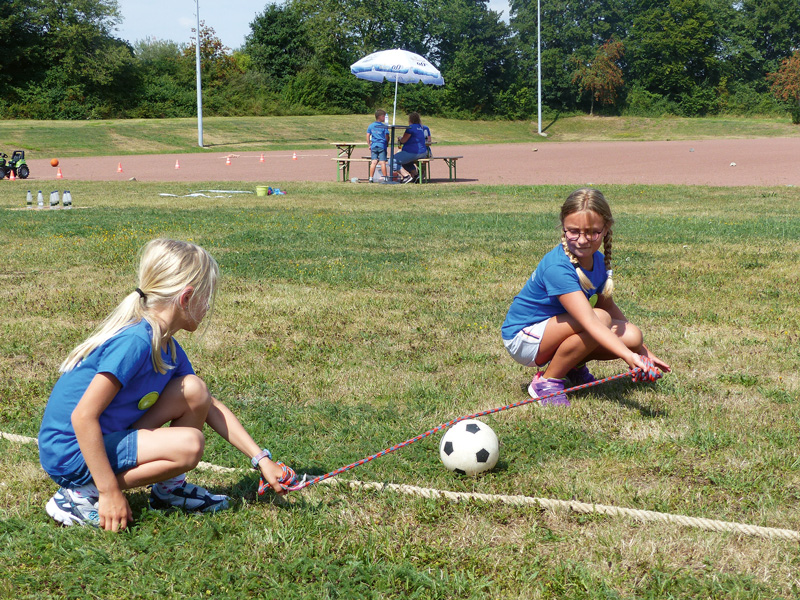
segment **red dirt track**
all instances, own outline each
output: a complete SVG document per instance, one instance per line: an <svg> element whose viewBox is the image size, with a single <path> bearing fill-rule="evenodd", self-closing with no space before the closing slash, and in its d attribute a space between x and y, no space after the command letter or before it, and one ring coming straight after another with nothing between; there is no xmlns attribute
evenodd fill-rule
<svg viewBox="0 0 800 600"><path fill-rule="evenodd" d="M535 185L542 184L587 185L616 184L676 184L722 186L771 186L800 185L800 137L786 138L643 142L553 142L542 139L526 144L455 146L434 146L434 155L463 156L458 162L458 183ZM295 181L336 181L335 148L299 151L295 161L291 151L263 152L264 162L259 151L243 151L239 153L214 152L174 155L136 155L81 158L59 158L64 181L122 181L134 178L138 181L168 181L205 182L245 181L272 185ZM56 180L57 171L47 159L28 160L31 171L30 181ZM435 161L432 167L433 182L447 182L447 168L443 161ZM367 169L365 162L352 165L350 177L366 177ZM352 156L360 156L365 152L358 147Z"/></svg>

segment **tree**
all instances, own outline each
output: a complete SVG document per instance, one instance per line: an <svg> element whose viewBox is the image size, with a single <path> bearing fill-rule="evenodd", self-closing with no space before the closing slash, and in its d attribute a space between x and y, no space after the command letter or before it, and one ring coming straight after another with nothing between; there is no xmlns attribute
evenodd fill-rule
<svg viewBox="0 0 800 600"><path fill-rule="evenodd" d="M426 41L428 46L423 52L441 71L446 83L443 92L447 111L471 115L496 114L498 110L498 99L501 93L511 87L518 74L516 58L511 40L511 29L502 21L500 13L488 9L485 0L442 0L427 4L431 19L426 28L429 36Z"/></svg>
<svg viewBox="0 0 800 600"><path fill-rule="evenodd" d="M188 62L183 55L183 47L173 41L148 39L137 41L133 47L141 80L136 106L131 110L131 116L143 118L188 117L196 112L196 93L194 79L186 74L190 67L182 63Z"/></svg>
<svg viewBox="0 0 800 600"><path fill-rule="evenodd" d="M795 103L792 109L792 121L796 124L800 124L800 50L793 52L792 56L783 60L780 68L777 72L769 73L767 79L771 84L771 90L776 97L784 101Z"/></svg>
<svg viewBox="0 0 800 600"><path fill-rule="evenodd" d="M574 88L572 81L574 67L571 61L573 56L590 57L600 44L613 37L624 41L629 30L633 12L630 5L633 0L541 0L542 88L544 102L553 107L572 109L576 107ZM511 0L511 26L516 32L515 38L521 60L521 72L528 74L537 74L537 0ZM535 89L537 82L528 75L525 84Z"/></svg>
<svg viewBox="0 0 800 600"><path fill-rule="evenodd" d="M650 93L663 95L676 104L684 115L693 116L714 110L715 88L720 80L720 29L714 19L711 0L638 0L639 7L625 44L630 62L630 77Z"/></svg>
<svg viewBox="0 0 800 600"><path fill-rule="evenodd" d="M624 85L622 71L618 64L624 54L624 47L621 41L612 39L607 41L599 47L593 59L587 63L581 63L578 59L574 60L579 65L573 76L573 83L577 84L581 92L590 92L590 115L592 115L595 101L604 104L614 105L620 88Z"/></svg>
<svg viewBox="0 0 800 600"><path fill-rule="evenodd" d="M284 5L270 4L265 9L263 13L259 14L251 24L251 33L247 36L243 50L251 57L251 67L267 76L267 84L269 88L276 91L282 88L303 69L313 55L313 49L301 13L288 4Z"/></svg>
<svg viewBox="0 0 800 600"><path fill-rule="evenodd" d="M120 113L129 105L136 82L132 50L128 45L112 36L110 31L120 18L116 0L30 0L23 2L0 0L0 15L9 19L0 19L0 38L10 33L10 40L3 43L21 44L21 47L2 48L4 60L10 60L5 81L0 77L3 98L13 115L40 118L79 118L112 116ZM24 22L18 23L21 14Z"/></svg>
<svg viewBox="0 0 800 600"><path fill-rule="evenodd" d="M767 69L774 70L782 57L786 57L800 46L800 0L743 0L739 5L744 19L744 25L746 33L753 43Z"/></svg>

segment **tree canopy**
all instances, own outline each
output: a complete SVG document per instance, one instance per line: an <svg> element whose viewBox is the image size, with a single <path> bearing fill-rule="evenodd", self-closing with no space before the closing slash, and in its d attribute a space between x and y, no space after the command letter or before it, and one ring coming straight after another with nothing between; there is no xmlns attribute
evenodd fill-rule
<svg viewBox="0 0 800 600"><path fill-rule="evenodd" d="M349 65L371 52L398 46L425 56L442 71L446 86L405 85L399 99L400 109L465 118L527 118L535 111L537 94L537 0L512 0L507 21L484 0L285 0L277 5L266 2L251 24L244 46L232 50L223 46L212 27L202 24L199 32L205 115L369 112L388 103L394 87L360 80L350 74ZM778 74L783 73L800 47L800 0L541 0L542 94L546 109L605 113L698 115L725 112L742 114L786 111L789 107L776 90ZM194 40L121 40L111 33L121 18L116 0L0 0L0 118L83 118L192 116L195 112Z"/></svg>

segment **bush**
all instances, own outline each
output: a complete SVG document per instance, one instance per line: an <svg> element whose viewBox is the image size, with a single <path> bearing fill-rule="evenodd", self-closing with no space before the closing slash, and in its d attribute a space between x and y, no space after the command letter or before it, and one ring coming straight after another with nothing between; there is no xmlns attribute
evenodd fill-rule
<svg viewBox="0 0 800 600"><path fill-rule="evenodd" d="M310 107L322 112L332 112L347 114L363 114L369 112L369 101L370 95L369 82L358 79L348 73L340 72L334 67L329 70L317 65L310 65L305 68L281 90L280 94L283 104Z"/></svg>
<svg viewBox="0 0 800 600"><path fill-rule="evenodd" d="M719 98L716 90L712 88L701 86L694 86L690 93L682 95L678 105L678 115L686 117L704 116L710 114L716 114L719 110Z"/></svg>
<svg viewBox="0 0 800 600"><path fill-rule="evenodd" d="M739 115L776 115L783 114L784 110L782 103L775 99L765 86L761 85L761 90L755 82L745 83L736 82L731 85L720 107L724 112Z"/></svg>
<svg viewBox="0 0 800 600"><path fill-rule="evenodd" d="M533 113L537 112L538 97L535 90L525 86L514 84L507 90L503 90L498 93L495 102L498 115L510 119L515 120L526 119Z"/></svg>
<svg viewBox="0 0 800 600"><path fill-rule="evenodd" d="M422 115L433 116L447 116L442 108L442 88L435 86L420 83L418 84L400 84L398 87L398 113L402 112L406 113L416 111ZM390 94L388 100L384 95L384 100L389 108L385 109L390 113L394 95L394 84L387 81L383 88L390 87Z"/></svg>
<svg viewBox="0 0 800 600"><path fill-rule="evenodd" d="M628 91L625 98L622 102L622 113L629 116L648 117L657 117L677 114L677 106L662 95L653 93L640 86L634 85Z"/></svg>

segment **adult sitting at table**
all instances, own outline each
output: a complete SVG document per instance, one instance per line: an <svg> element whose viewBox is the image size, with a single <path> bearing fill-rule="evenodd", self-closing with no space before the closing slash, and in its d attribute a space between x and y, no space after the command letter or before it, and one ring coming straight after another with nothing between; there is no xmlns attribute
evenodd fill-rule
<svg viewBox="0 0 800 600"><path fill-rule="evenodd" d="M413 163L419 159L427 157L427 150L425 140L425 135L421 123L420 115L416 112L411 112L408 116L409 124L399 142L402 147L400 152L395 153L394 158L396 165L401 165L398 169L402 176L401 183L410 183L418 180L419 174Z"/></svg>

